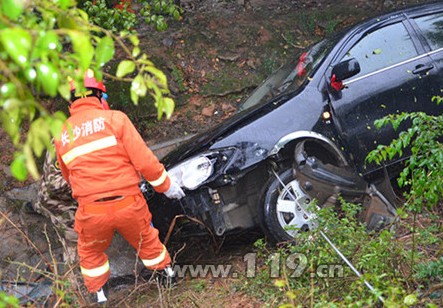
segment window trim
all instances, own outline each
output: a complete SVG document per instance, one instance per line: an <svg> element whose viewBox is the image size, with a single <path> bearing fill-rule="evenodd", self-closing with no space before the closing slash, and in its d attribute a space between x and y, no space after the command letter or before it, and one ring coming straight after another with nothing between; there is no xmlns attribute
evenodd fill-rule
<svg viewBox="0 0 443 308"><path fill-rule="evenodd" d="M431 56L435 54L443 51L443 47L440 48L435 50L433 50L431 51L427 53L427 54Z"/></svg>
<svg viewBox="0 0 443 308"><path fill-rule="evenodd" d="M397 63L392 65L373 72L367 74L350 80L346 82L343 82L347 85L356 82L360 80L371 76L388 70L408 63L408 62L412 62L417 60L421 58L424 58L429 57L429 53L424 53L426 54L422 54L410 59Z"/></svg>

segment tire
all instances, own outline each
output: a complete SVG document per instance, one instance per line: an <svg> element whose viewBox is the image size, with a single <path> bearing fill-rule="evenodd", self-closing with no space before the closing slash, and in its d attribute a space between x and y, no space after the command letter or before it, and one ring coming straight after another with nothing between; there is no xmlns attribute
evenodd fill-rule
<svg viewBox="0 0 443 308"><path fill-rule="evenodd" d="M271 241L277 243L287 241L294 241L298 233L302 231L308 231L315 227L315 221L310 219L311 215L306 209L311 201L311 197L302 191L292 169L289 169L282 172L278 175L280 180L273 176L267 181L263 191L261 200L263 200L261 215L261 221L262 229ZM280 183L283 182L285 186Z"/></svg>

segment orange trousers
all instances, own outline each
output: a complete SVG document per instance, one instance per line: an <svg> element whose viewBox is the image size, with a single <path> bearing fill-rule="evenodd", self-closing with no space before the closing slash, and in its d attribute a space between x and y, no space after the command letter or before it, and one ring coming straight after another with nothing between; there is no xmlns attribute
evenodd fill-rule
<svg viewBox="0 0 443 308"><path fill-rule="evenodd" d="M138 195L125 197L124 199L91 203L86 205L80 205L76 213L74 228L78 235L78 252L80 259L80 266L85 285L89 292L96 292L105 284L110 275L110 268L108 258L105 252L111 243L115 231L119 232L131 246L135 248L145 267L152 270L161 270L171 263L171 259L169 254L164 246L159 239L158 234L158 230L151 226L151 220L152 216L148 208L145 199L141 193Z"/></svg>

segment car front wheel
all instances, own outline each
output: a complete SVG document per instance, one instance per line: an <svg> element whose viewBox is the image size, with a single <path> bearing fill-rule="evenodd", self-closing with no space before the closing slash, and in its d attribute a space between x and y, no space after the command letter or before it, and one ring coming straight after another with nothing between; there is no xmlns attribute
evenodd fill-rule
<svg viewBox="0 0 443 308"><path fill-rule="evenodd" d="M315 226L315 222L312 215L308 210L308 206L311 202L311 197L303 192L297 179L292 169L282 172L276 176L271 177L266 184L263 193L262 217L262 226L266 234L273 241L278 242L294 240L298 233L312 230Z"/></svg>

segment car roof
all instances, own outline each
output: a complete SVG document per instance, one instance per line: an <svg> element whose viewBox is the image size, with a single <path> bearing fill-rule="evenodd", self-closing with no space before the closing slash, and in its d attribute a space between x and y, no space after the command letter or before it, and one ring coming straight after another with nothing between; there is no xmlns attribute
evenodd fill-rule
<svg viewBox="0 0 443 308"><path fill-rule="evenodd" d="M352 29L365 28L369 27L373 24L378 24L386 22L389 22L398 18L402 18L406 17L410 18L426 14L432 13L436 13L443 10L443 2L439 1L440 2L435 2L406 7L407 8L400 9L384 14L370 18L355 25L350 27Z"/></svg>

